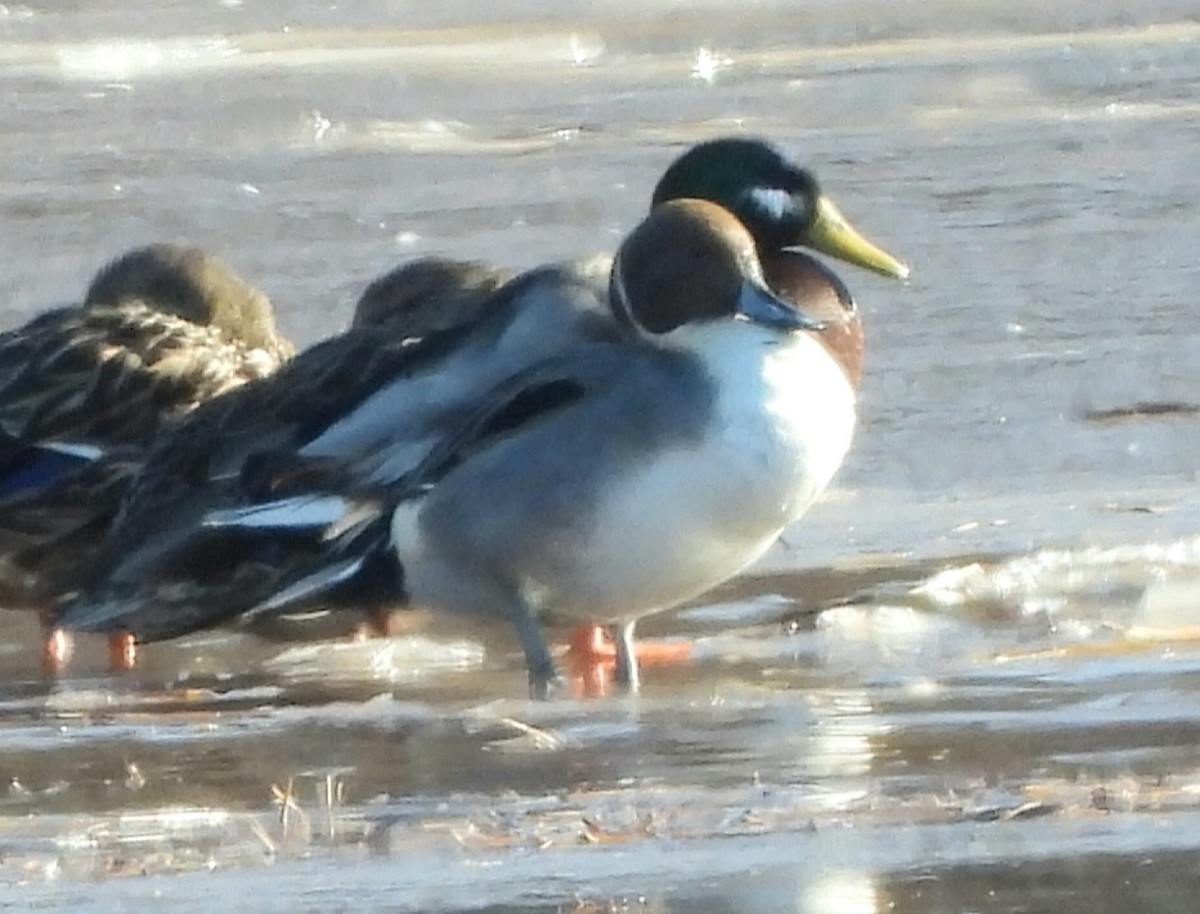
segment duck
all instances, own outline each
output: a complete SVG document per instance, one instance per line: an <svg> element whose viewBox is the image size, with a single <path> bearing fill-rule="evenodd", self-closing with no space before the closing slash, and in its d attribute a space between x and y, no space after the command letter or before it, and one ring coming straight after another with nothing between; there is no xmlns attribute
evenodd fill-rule
<svg viewBox="0 0 1200 914"><path fill-rule="evenodd" d="M767 284L780 298L795 305L823 325L822 331L814 336L840 368L856 395L863 377L864 339L861 315L853 295L840 277L824 263L799 250L778 251L763 263ZM614 685L636 690L638 681L630 678L630 657L643 663L676 665L691 661L693 646L687 639L633 645L633 626L577 624L566 637L567 648L564 658L572 694L589 698L603 697L612 691Z"/></svg>
<svg viewBox="0 0 1200 914"><path fill-rule="evenodd" d="M618 660L631 689L639 682L632 636L637 619L678 606L729 579L760 557L827 487L849 447L855 422L855 390L843 366L817 338L825 324L769 290L751 234L732 213L708 201L680 199L657 206L620 246L611 270L609 303L622 335L613 341L582 341L499 382L455 422L448 423L421 459L390 479L361 473L350 487L336 473L325 487L305 486L304 494L212 515L207 523L230 530L320 531L326 556L291 580L285 577L256 610L271 612L352 591L470 617L501 617L514 625L526 662L531 696L545 698L560 679L540 623L546 614L619 627Z"/></svg>
<svg viewBox="0 0 1200 914"><path fill-rule="evenodd" d="M419 337L477 320L489 298L514 276L512 272L488 262L428 254L396 266L372 280L358 298L349 327L351 335L370 327L376 336L402 340ZM241 620L236 627L265 641L289 643L349 637L355 640L394 635L414 621L414 613L394 613L389 607L372 607L359 612L344 611L333 612L323 608L298 613L260 614Z"/></svg>
<svg viewBox="0 0 1200 914"><path fill-rule="evenodd" d="M111 536L63 596L55 624L64 629L126 632L140 643L165 639L236 619L252 624L270 616L262 610L281 580L303 577L303 568L324 563L326 540L310 538L320 523L308 528L223 523L224 514L289 497L308 498L306 487L389 486L409 472L486 391L525 368L583 342L617 342L624 332L607 303L608 262L602 259L585 264L554 264L529 271L497 287L489 271L410 263L378 287L377 307L358 309L365 317L345 332L299 354L272 379L246 386L200 408L163 440L146 462ZM792 270L800 290L806 282L829 285L830 272L794 248L809 244L885 275L906 277L907 267L866 240L833 208L808 172L792 164L765 141L729 138L694 146L668 168L653 195L654 210L674 199L708 194L746 225L765 268L785 286ZM392 590L370 586L357 574L334 602L386 613L376 595ZM838 281L835 299L849 301ZM427 323L432 313L442 323L431 329ZM488 277L472 290L470 277ZM437 302L454 304L439 314Z"/></svg>
<svg viewBox="0 0 1200 914"><path fill-rule="evenodd" d="M222 260L197 247L160 243L131 249L97 271L80 304L50 309L21 326L0 333L0 607L48 612L48 588L87 554L114 519L129 484L150 446L177 420L201 402L249 381L264 378L293 353L291 345L277 332L269 298L246 283Z"/></svg>
<svg viewBox="0 0 1200 914"><path fill-rule="evenodd" d="M351 329L367 327L400 339L422 336L478 320L485 302L513 276L511 272L487 262L430 255L397 266L370 282L358 299L350 325Z"/></svg>

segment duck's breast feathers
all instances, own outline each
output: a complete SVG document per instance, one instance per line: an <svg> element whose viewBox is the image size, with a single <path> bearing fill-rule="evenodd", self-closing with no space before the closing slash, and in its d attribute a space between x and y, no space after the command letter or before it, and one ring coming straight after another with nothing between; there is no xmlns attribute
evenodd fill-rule
<svg viewBox="0 0 1200 914"><path fill-rule="evenodd" d="M763 267L768 284L782 298L824 324L824 330L817 336L842 367L852 384L857 386L861 378L864 346L864 338L860 312L849 290L838 275L825 264L802 252L790 250L778 252L763 259Z"/></svg>

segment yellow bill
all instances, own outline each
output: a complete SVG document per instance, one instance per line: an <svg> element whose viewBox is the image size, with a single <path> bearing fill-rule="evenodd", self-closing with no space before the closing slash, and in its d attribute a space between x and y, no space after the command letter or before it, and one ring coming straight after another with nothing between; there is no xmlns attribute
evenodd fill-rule
<svg viewBox="0 0 1200 914"><path fill-rule="evenodd" d="M848 222L834 203L822 194L817 200L816 214L806 235L801 241L804 245L822 253L890 277L904 279L909 276L910 271L908 266L867 240Z"/></svg>

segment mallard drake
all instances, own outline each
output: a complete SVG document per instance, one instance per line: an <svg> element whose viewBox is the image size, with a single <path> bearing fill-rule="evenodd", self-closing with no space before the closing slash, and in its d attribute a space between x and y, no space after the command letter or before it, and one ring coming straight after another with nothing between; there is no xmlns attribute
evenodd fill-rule
<svg viewBox="0 0 1200 914"><path fill-rule="evenodd" d="M293 350L276 332L269 299L240 280L221 260L196 248L157 244L129 251L97 272L80 305L57 308L0 335L0 606L46 610L46 585L78 564L113 520L129 481L150 446L169 425L201 402L251 380L268 376Z"/></svg>
<svg viewBox="0 0 1200 914"><path fill-rule="evenodd" d="M606 292L597 275L568 266L543 268L516 278L494 294L474 300L463 320L423 337L419 320L384 334L361 326L302 353L273 380L248 386L198 410L155 450L139 479L118 527L59 617L67 628L128 631L141 642L167 638L228 620L265 604L283 579L296 580L310 563L325 568L325 535L312 540L313 527L227 524L222 519L259 504L336 488L388 487L407 475L490 388L530 366L582 341L615 342L625 333L608 309ZM701 145L681 158L667 171L654 196L660 206L668 197L713 194L749 227L775 275L786 284L789 263L811 265L814 261L768 247L786 237L788 246L816 242L849 260L898 277L907 270L836 218L829 226L832 209L811 178L761 141L725 140ZM355 574L336 597L341 603L370 605L383 591ZM828 270L796 268L801 287L812 273L828 283Z"/></svg>

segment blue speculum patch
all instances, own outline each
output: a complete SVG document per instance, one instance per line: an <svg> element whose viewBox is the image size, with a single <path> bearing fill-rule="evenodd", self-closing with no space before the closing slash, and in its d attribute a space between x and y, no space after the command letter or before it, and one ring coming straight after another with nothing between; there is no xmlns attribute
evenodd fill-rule
<svg viewBox="0 0 1200 914"><path fill-rule="evenodd" d="M47 486L67 474L89 463L85 458L45 449L31 449L18 459L8 464L0 478L0 495L10 495Z"/></svg>

